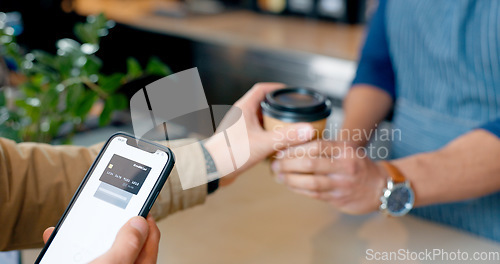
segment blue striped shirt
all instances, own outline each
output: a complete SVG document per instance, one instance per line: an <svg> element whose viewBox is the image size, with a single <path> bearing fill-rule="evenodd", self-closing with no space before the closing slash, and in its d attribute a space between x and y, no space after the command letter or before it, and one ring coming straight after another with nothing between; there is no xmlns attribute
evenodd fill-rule
<svg viewBox="0 0 500 264"><path fill-rule="evenodd" d="M400 130L401 140L393 140L391 148L392 158L401 158L419 153L437 150L456 138L474 129L484 129L500 137L500 0L407 0L403 1L381 0L377 11L372 18L353 84L370 84L388 93L394 100L393 128ZM439 204L413 209L410 214L420 217L453 226L500 242L500 191L483 197L453 203Z"/></svg>
<svg viewBox="0 0 500 264"><path fill-rule="evenodd" d="M366 37L365 44L362 49L359 63L353 84L369 84L379 88L386 92L395 100L397 96L396 78L388 42L386 19L387 0L381 0L378 9L372 17ZM490 79L495 78L495 82L490 84L492 88L496 90L500 89L500 65L500 26L500 15L498 15L494 21L488 23L496 23L496 27L492 24L489 33L491 36L490 51L486 56L490 56L491 61L496 61L489 65L492 77ZM477 128L482 128L500 137L500 118L496 118L479 125ZM494 1L484 0L484 4L488 5L496 3L495 8L491 7L491 12L500 12L498 2ZM459 6L461 1L446 1L445 6ZM429 15L425 14L427 19L434 19L426 16L440 16L451 15L446 13L437 13ZM496 91L496 95L495 104L497 105L496 112L500 111L498 97L500 92ZM476 1L466 1L465 7L470 8L470 4L474 5ZM482 89L477 86L470 86L466 89ZM402 48L408 49L408 52L412 52L410 46ZM432 1L427 5L434 5L437 1ZM478 41L482 39L480 38L469 40L472 41ZM409 27L405 30L413 30L413 27ZM406 7L411 10L411 4ZM448 87L443 85L442 90ZM473 103L482 103L479 101ZM467 17L462 18L467 20Z"/></svg>

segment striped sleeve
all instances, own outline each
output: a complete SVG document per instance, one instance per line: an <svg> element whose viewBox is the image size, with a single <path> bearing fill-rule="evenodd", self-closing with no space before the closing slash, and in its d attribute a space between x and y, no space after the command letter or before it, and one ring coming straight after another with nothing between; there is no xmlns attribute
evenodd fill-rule
<svg viewBox="0 0 500 264"><path fill-rule="evenodd" d="M489 122L480 126L479 129L483 129L490 132L500 138L500 118L490 122Z"/></svg>
<svg viewBox="0 0 500 264"><path fill-rule="evenodd" d="M360 59L355 77L353 81L353 88L357 84L369 84L385 91L394 99L396 95L395 88L395 76L389 52L386 31L385 18L386 0L380 0L378 8L371 20L365 41L364 47L362 49Z"/></svg>

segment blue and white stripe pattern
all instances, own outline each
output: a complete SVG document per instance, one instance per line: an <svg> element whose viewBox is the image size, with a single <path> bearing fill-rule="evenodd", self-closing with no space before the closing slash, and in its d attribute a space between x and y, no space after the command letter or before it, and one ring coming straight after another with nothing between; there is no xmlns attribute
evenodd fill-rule
<svg viewBox="0 0 500 264"><path fill-rule="evenodd" d="M388 45L395 73L396 100L394 122L394 127L401 130L402 141L393 143L393 157L398 158L422 152L436 150L457 137L477 127L500 118L500 1L494 0L407 0L403 1L388 1L385 19ZM413 210L412 214L466 230L495 240L500 241L500 193L476 199L452 204L430 206Z"/></svg>
<svg viewBox="0 0 500 264"><path fill-rule="evenodd" d="M492 0L453 0L406 0L404 1L388 1L386 13L386 21L389 49L396 74L397 92L398 98L404 98L417 105L466 122L484 123L499 118L500 112L500 1Z"/></svg>
<svg viewBox="0 0 500 264"><path fill-rule="evenodd" d="M380 0L379 9L372 19L358 68L354 84L364 83L373 85L388 92L395 100L393 128L401 130L401 139L392 143L392 158L400 158L418 153L437 150L461 135L479 127L484 128L500 137L500 0ZM500 242L500 192L484 197L456 203L429 206L412 210L414 215L456 227Z"/></svg>

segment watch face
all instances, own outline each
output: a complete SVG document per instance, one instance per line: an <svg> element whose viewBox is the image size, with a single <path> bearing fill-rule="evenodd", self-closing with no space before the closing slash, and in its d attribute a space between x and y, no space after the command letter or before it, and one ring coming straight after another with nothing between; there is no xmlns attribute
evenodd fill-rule
<svg viewBox="0 0 500 264"><path fill-rule="evenodd" d="M404 184L395 185L390 195L387 199L387 209L390 214L394 216L401 216L407 213L412 209L414 201L414 196L413 191Z"/></svg>

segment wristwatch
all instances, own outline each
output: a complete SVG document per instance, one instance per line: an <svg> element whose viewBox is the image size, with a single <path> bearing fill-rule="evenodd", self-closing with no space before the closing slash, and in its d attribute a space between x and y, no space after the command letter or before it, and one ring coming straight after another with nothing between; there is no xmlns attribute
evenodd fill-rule
<svg viewBox="0 0 500 264"><path fill-rule="evenodd" d="M387 182L387 187L383 191L380 201L382 202L379 209L383 213L387 215L397 217L405 215L412 209L414 204L415 198L413 189L411 187L410 183L404 176L397 167L386 161L381 161L380 163L385 169L389 175Z"/></svg>

